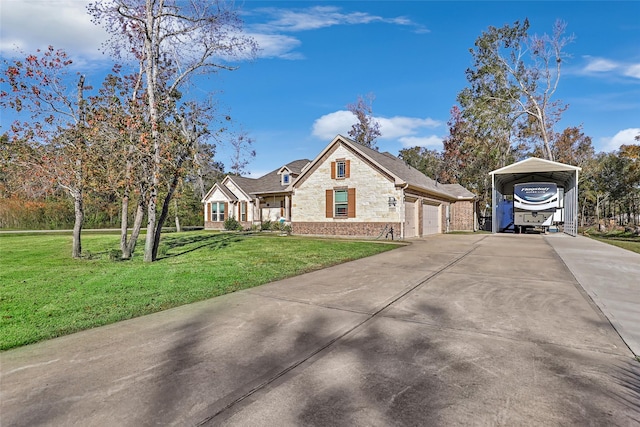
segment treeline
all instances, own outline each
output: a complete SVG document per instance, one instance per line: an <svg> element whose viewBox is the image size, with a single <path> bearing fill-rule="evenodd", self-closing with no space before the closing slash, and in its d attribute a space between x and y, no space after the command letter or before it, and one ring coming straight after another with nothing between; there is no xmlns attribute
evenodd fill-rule
<svg viewBox="0 0 640 427"><path fill-rule="evenodd" d="M59 191L55 191L51 194L44 197L33 198L26 194L11 189L7 182L3 180L0 184L0 229L21 230L57 230L72 229L74 225L74 210L73 201L66 195ZM90 195L85 198L84 209L84 228L97 229L107 228L114 229L119 228L122 222L122 214L120 202L111 198L97 195ZM170 210L170 222L164 225L171 227L196 227L203 226L203 211L198 192L191 186L186 186L175 197L174 203ZM132 208L128 208L128 224L133 223L135 213ZM217 179L213 178L206 181L211 184Z"/></svg>

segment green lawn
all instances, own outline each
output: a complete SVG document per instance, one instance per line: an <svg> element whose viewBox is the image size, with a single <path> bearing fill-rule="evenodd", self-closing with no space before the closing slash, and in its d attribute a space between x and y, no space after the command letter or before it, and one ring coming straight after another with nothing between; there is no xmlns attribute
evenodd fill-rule
<svg viewBox="0 0 640 427"><path fill-rule="evenodd" d="M640 236L638 236L628 232L615 230L607 233L600 233L593 229L587 229L585 233L588 237L616 246L638 253L640 253Z"/></svg>
<svg viewBox="0 0 640 427"><path fill-rule="evenodd" d="M31 343L217 296L392 249L398 246L386 243L307 238L269 234L244 234L197 231L162 235L159 260L151 264L143 263L139 251L132 261L112 261L108 255L118 248L119 238L117 234L87 234L83 236L83 249L86 259L71 260L71 236L46 234L0 235L0 351Z"/></svg>

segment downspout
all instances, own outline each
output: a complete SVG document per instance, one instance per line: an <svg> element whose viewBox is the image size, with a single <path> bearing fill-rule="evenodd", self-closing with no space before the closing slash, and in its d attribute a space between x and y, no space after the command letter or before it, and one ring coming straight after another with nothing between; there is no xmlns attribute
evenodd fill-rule
<svg viewBox="0 0 640 427"><path fill-rule="evenodd" d="M402 186L401 211L401 216L400 227L401 225L400 236L401 240L404 240L405 236L405 219L406 221L405 214L405 191L409 184L407 182L403 188Z"/></svg>

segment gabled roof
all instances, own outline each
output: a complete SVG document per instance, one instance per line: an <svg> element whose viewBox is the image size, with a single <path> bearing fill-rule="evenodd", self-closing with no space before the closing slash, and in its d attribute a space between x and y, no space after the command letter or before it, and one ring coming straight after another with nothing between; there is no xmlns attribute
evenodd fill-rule
<svg viewBox="0 0 640 427"><path fill-rule="evenodd" d="M578 171L582 169L579 167L561 163L539 158L532 157L490 172L490 175L512 174L517 173L547 172L562 171Z"/></svg>
<svg viewBox="0 0 640 427"><path fill-rule="evenodd" d="M490 172L489 175L493 175L493 180L496 187L501 193L512 191L513 183L524 180L537 181L547 180L564 185L574 179L577 180L577 174L581 169L580 167L532 157Z"/></svg>
<svg viewBox="0 0 640 427"><path fill-rule="evenodd" d="M287 186L283 186L279 172L285 168L293 175L299 175L303 167L309 163L309 159L299 159L291 162L257 179L243 178L243 184L240 183L234 179L235 182L242 186L243 190L250 194L278 193L288 191ZM243 187L246 183L247 188Z"/></svg>
<svg viewBox="0 0 640 427"><path fill-rule="evenodd" d="M392 179L398 186L407 186L447 198L473 198L475 195L457 184L440 184L428 177L423 173L407 164L407 163L388 152L382 153L359 144L352 140L341 135L337 135L333 140L312 162L309 167L305 168L302 175L289 187L293 188L297 183L303 182L304 177L312 170L314 165L320 161L333 147L336 143L341 143L353 151L359 154L370 162Z"/></svg>
<svg viewBox="0 0 640 427"><path fill-rule="evenodd" d="M309 159L299 159L291 162L258 178L252 178L240 176L227 175L220 184L215 184L204 197L202 201L206 200L213 191L217 188L221 190L229 200L239 200L225 185L226 182L231 181L248 197L255 195L269 193L278 193L287 192L287 186L283 186L280 174L282 170L288 170L292 176L296 176L300 174L303 168L309 163Z"/></svg>
<svg viewBox="0 0 640 427"><path fill-rule="evenodd" d="M221 191L229 201L239 200L238 199L235 195L224 186L217 183L215 183L212 187L206 194L201 201L201 203L204 203L207 198L217 189Z"/></svg>

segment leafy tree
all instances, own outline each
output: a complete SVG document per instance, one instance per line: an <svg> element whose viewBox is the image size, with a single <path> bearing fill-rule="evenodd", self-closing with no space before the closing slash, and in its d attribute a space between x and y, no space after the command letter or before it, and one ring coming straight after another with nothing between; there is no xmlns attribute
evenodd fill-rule
<svg viewBox="0 0 640 427"><path fill-rule="evenodd" d="M353 140L357 143L376 150L378 149L376 145L375 140L381 135L379 122L373 117L372 104L375 97L373 94L369 94L364 98L360 95L355 103L347 105L348 110L357 118L358 122L354 124L348 134Z"/></svg>
<svg viewBox="0 0 640 427"><path fill-rule="evenodd" d="M473 59L473 67L468 69L466 73L470 86L460 94L459 100L469 115L473 115L476 121L490 127L495 128L506 137L505 129L520 129L526 136L536 136L542 140L543 151L547 159L554 160L551 144L554 124L566 107L561 102L551 100L557 89L561 74L561 66L566 55L562 52L564 48L574 37L565 37L566 23L556 20L552 35L528 36L529 22L526 18L523 22L516 21L512 26L508 24L500 28L490 27L476 40L474 49L470 49Z"/></svg>
<svg viewBox="0 0 640 427"><path fill-rule="evenodd" d="M63 50L56 50L50 46L46 50L27 55L24 60L3 60L3 76L0 81L8 85L10 92L0 91L0 106L13 109L19 113L26 112L30 114L30 121L16 121L12 124L9 142L13 161L32 171L33 176L37 176L39 180L47 180L66 190L73 200L75 216L73 232L72 257L79 258L82 252L81 235L84 218L84 196L89 164L91 163L91 147L86 134L86 113L87 103L84 92L92 88L85 85L85 75L78 76L76 87L72 90L65 85L69 80L69 67L72 62Z"/></svg>
<svg viewBox="0 0 640 427"><path fill-rule="evenodd" d="M443 167L443 162L442 153L437 150L433 150L422 147L413 147L411 148L406 148L399 151L399 158L403 160L409 165L415 168L429 177L431 177L441 182L445 182L442 178L444 172Z"/></svg>
<svg viewBox="0 0 640 427"><path fill-rule="evenodd" d="M591 138L585 135L581 126L575 127L567 127L553 142L551 147L554 159L559 162L576 166L583 167L588 161L594 157L595 153Z"/></svg>
<svg viewBox="0 0 640 427"><path fill-rule="evenodd" d="M221 2L206 0L196 0L189 2L174 0L115 0L110 2L94 2L88 7L96 23L103 25L112 35L109 46L116 57L130 52L140 62L146 90L146 112L150 125L150 143L152 147L152 157L149 169L149 193L147 211L147 231L144 254L145 262L155 261L163 218L157 219L158 192L162 179L162 160L163 144L170 140L160 135L163 129L162 122L173 113L167 106L176 102L181 96L178 91L197 73L210 73L221 69L234 70L220 58L252 57L258 49L255 41L241 32L242 24L237 12Z"/></svg>

